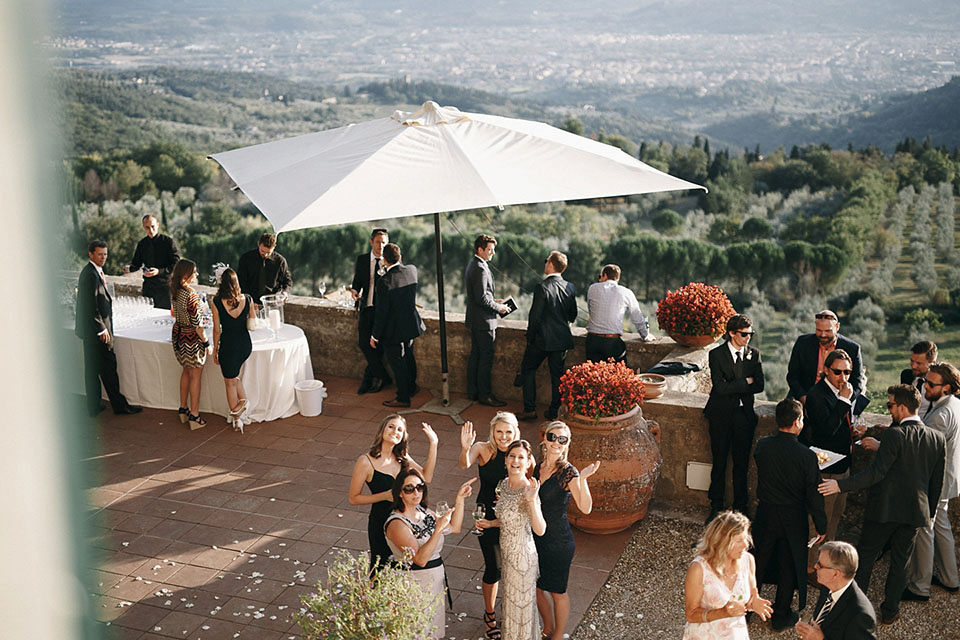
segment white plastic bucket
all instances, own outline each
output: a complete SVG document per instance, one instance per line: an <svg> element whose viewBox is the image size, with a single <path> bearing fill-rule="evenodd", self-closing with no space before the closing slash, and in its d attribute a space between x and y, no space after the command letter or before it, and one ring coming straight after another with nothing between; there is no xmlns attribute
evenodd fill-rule
<svg viewBox="0 0 960 640"><path fill-rule="evenodd" d="M297 402L299 407L299 411L302 416L309 417L317 416L321 413L323 398L328 395L322 381L316 380L304 380L295 384L295 393Z"/></svg>

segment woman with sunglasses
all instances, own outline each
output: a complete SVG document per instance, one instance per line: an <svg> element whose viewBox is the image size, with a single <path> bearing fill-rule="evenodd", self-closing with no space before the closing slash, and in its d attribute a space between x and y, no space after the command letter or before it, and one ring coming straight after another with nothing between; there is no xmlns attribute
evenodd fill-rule
<svg viewBox="0 0 960 640"><path fill-rule="evenodd" d="M524 440L518 440L509 445L506 454L507 477L497 485L496 520L478 520L477 525L481 530L499 526L501 551L503 591L502 604L502 637L506 640L538 640L540 633L535 594L538 571L538 559L533 535L543 535L547 528L540 505L539 482L530 476L535 463L530 444Z"/></svg>
<svg viewBox="0 0 960 640"><path fill-rule="evenodd" d="M407 454L408 434L406 420L398 414L390 414L382 421L370 450L358 458L353 470L348 497L350 505L371 504L368 520L368 538L371 554L371 571L375 571L390 558L391 552L384 535L384 526L391 511L392 489L395 479L401 471L411 468L421 473L427 483L432 480L436 463L438 438L431 426L422 422L422 429L429 442L429 449L426 464L422 468ZM364 495L362 486L366 483L370 493Z"/></svg>
<svg viewBox="0 0 960 640"><path fill-rule="evenodd" d="M465 500L472 492L473 478L462 484L457 493L454 506L441 512L433 511L428 508L428 495L426 482L422 473L414 468L407 468L400 471L391 489L392 507L384 528L387 543L396 558L402 557L405 552L411 554L412 560L409 566L413 576L429 593L438 596L434 611L430 637L443 638L445 628L445 613L442 596L445 589L445 575L441 555L445 533L460 533Z"/></svg>
<svg viewBox="0 0 960 640"><path fill-rule="evenodd" d="M534 476L540 483L539 495L545 520L547 524L546 532L534 538L539 560L539 576L536 589L537 604L544 628L542 638L562 639L569 615L570 605L567 590L568 577L575 549L574 539L567 515L567 509L571 496L580 512L587 514L592 511L592 498L587 481L599 468L601 462L595 461L579 472L567 459L571 437L569 427L563 421L554 421L546 424L544 438L541 443L542 461L535 469Z"/></svg>
<svg viewBox="0 0 960 640"><path fill-rule="evenodd" d="M506 452L510 444L521 438L517 418L513 413L501 411L496 413L490 423L490 433L487 441L475 442L476 436L472 423L466 421L461 430L461 444L460 465L464 470L477 463L480 482L477 498L477 505L484 510L483 519L495 519L496 488L500 481L507 476L506 463ZM499 528L490 528L480 532L479 542L485 565L481 584L484 602L484 622L486 626L486 637L495 640L501 637L495 614L495 604L500 578L500 570L498 561L500 533Z"/></svg>

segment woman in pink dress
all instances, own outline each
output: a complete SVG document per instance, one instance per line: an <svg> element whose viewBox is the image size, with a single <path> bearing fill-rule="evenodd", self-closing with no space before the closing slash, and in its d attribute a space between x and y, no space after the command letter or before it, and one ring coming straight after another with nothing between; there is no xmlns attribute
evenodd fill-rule
<svg viewBox="0 0 960 640"><path fill-rule="evenodd" d="M707 527L696 549L697 555L688 569L685 584L685 623L683 640L749 640L745 614L751 610L765 620L772 614L771 602L758 596L754 558L747 550L752 543L749 531L749 520L739 512L725 511L713 519Z"/></svg>

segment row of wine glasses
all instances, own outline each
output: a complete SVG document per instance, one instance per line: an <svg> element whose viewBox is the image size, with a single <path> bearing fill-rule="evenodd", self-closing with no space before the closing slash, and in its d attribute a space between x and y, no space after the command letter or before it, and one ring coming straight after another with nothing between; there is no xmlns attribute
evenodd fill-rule
<svg viewBox="0 0 960 640"><path fill-rule="evenodd" d="M325 296L327 289L326 284L322 282L317 285L319 297L330 300L340 307L346 308L350 308L354 306L354 299L351 290L351 285L345 284L338 286L336 292L328 298Z"/></svg>
<svg viewBox="0 0 960 640"><path fill-rule="evenodd" d="M115 328L125 328L135 326L142 323L146 319L155 315L153 300L149 298L137 296L120 296L113 299L113 322Z"/></svg>

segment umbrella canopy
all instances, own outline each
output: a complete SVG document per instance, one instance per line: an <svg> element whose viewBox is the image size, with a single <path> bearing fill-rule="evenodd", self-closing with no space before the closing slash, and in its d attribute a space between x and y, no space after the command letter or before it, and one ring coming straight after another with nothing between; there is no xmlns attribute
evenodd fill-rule
<svg viewBox="0 0 960 640"><path fill-rule="evenodd" d="M414 113L399 111L385 118L211 155L279 232L353 222L512 204L567 200L705 188L671 176L645 164L616 148L539 122L459 111L453 107L441 107L431 100Z"/></svg>

